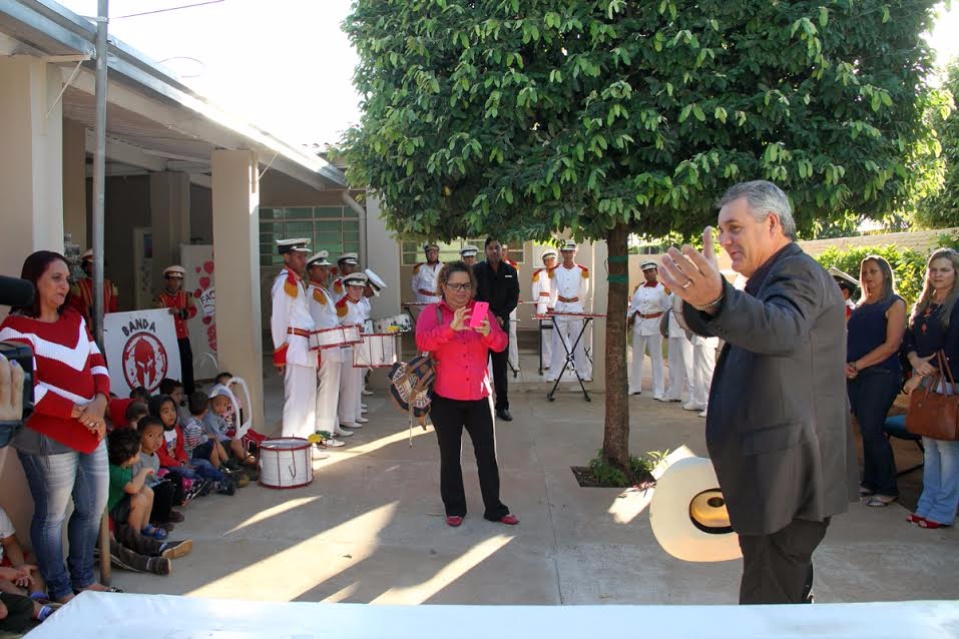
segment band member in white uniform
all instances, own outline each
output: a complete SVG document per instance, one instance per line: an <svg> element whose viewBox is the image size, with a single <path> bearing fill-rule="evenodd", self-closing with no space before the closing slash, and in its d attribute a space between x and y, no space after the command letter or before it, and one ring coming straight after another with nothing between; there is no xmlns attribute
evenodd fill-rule
<svg viewBox="0 0 959 639"><path fill-rule="evenodd" d="M340 395L338 405L338 415L340 426L353 429L362 427L368 420L360 415L360 393L362 386L362 379L365 369L353 367L353 359L352 346L341 349ZM363 326L364 314L362 302L364 289L366 288L368 279L364 273L352 273L344 278L345 296L336 303L337 316L341 326L354 325Z"/></svg>
<svg viewBox="0 0 959 639"><path fill-rule="evenodd" d="M318 350L311 347L310 335L315 326L310 313L306 286L302 279L307 257L307 239L277 240L278 252L283 256L285 265L275 279L271 290L272 302L271 329L274 347L273 362L278 372L284 375L284 402L282 432L283 437L307 437L315 431Z"/></svg>
<svg viewBox="0 0 959 639"><path fill-rule="evenodd" d="M706 417L709 392L715 364L716 353L719 347L719 339L715 337L705 337L689 332L692 349L692 356L686 363L689 392L689 399L683 406L684 410L698 412L700 417ZM677 310L676 315L681 326L688 331L686 323L681 310ZM682 306L674 301L674 309Z"/></svg>
<svg viewBox="0 0 959 639"><path fill-rule="evenodd" d="M339 348L320 349L320 363L318 373L318 383L316 403L315 430L328 432L333 436L352 436L352 432L339 428L337 417L341 360ZM330 292L326 287L332 265L328 260L328 251L321 251L307 259L307 271L309 279L309 308L317 331L339 326L335 303ZM342 446L343 442L334 439L328 441L326 445L332 447Z"/></svg>
<svg viewBox="0 0 959 639"><path fill-rule="evenodd" d="M416 303L425 304L439 303L440 298L437 294L437 276L443 264L438 260L439 254L439 246L435 243L427 242L423 246L427 262L414 265L411 285Z"/></svg>
<svg viewBox="0 0 959 639"><path fill-rule="evenodd" d="M337 259L337 267L339 274L333 281L330 289L334 297L334 303L337 302L345 296L345 288L343 282L344 277L358 271L358 257L357 253L351 252L341 254Z"/></svg>
<svg viewBox="0 0 959 639"><path fill-rule="evenodd" d="M678 296L668 295L670 307L668 314L668 336L667 340L668 384L665 394L667 401L681 402L690 398L689 386L691 380L687 373L692 361L693 353L692 344L684 328L678 319L682 314L682 300Z"/></svg>
<svg viewBox="0 0 959 639"><path fill-rule="evenodd" d="M647 262L641 265L646 282L639 285L632 296L628 312L628 320L632 323L633 333L633 359L629 387L629 394L641 394L644 362L644 353L648 351L652 367L654 399L666 402L663 373L662 336L660 332L660 322L663 314L669 310L670 303L664 287L658 281L658 269L655 262Z"/></svg>
<svg viewBox="0 0 959 639"><path fill-rule="evenodd" d="M559 313L584 313L589 287L589 270L584 266L575 263L576 243L568 240L560 250L563 262L548 271L551 290L555 290L555 299L554 312ZM557 316L555 322L552 339L552 359L547 380L551 382L561 377L565 369L567 350L560 340L565 341L567 346L572 346L579 336L585 320L578 318ZM579 339L573 352L573 360L579 377L585 382L592 379L590 363L585 352L585 335Z"/></svg>
<svg viewBox="0 0 959 639"><path fill-rule="evenodd" d="M509 331L508 362L514 371L519 371L519 360L517 334L518 318L518 306L509 314ZM519 264L508 258L509 250L507 244L502 244L502 261L513 267L518 273L520 268Z"/></svg>
<svg viewBox="0 0 959 639"><path fill-rule="evenodd" d="M471 245L466 245L460 249L460 255L463 262L471 268L476 264L477 259L477 255L479 251L478 247Z"/></svg>
<svg viewBox="0 0 959 639"><path fill-rule="evenodd" d="M556 299L555 294L550 286L549 270L556 266L557 253L556 249L548 248L542 253L543 268L536 269L532 276L532 299L536 304L536 316L546 316L547 312L553 309ZM541 330L541 350L542 356L541 363L544 374L548 379L552 356L551 341L553 330ZM551 329L552 323L547 320L543 323L548 323Z"/></svg>

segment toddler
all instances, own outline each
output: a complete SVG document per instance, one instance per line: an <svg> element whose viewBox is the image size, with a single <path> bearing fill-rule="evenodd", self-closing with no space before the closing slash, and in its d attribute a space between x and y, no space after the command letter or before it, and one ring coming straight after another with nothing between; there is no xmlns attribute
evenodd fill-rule
<svg viewBox="0 0 959 639"><path fill-rule="evenodd" d="M143 535L161 541L166 539L168 532L150 523L150 516L153 504L153 492L146 484L147 477L153 474L153 469L143 467L135 475L131 467L140 459L140 438L136 431L126 428L120 428L111 433L108 439L109 483L108 511L115 522L126 523Z"/></svg>

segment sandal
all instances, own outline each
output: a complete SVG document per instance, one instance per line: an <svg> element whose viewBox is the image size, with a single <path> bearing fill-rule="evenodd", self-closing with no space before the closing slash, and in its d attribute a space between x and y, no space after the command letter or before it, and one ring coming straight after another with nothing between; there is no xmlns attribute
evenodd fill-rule
<svg viewBox="0 0 959 639"><path fill-rule="evenodd" d="M925 521L924 517L919 516L913 513L906 517L907 522L918 526L920 522Z"/></svg>
<svg viewBox="0 0 959 639"><path fill-rule="evenodd" d="M894 502L898 499L898 496L876 495L864 502L867 506L876 508L881 507L885 507Z"/></svg>
<svg viewBox="0 0 959 639"><path fill-rule="evenodd" d="M917 523L920 528L931 529L936 529L940 528L949 527L949 524L944 524L936 522L927 519L923 519Z"/></svg>
<svg viewBox="0 0 959 639"><path fill-rule="evenodd" d="M166 530L156 527L151 524L149 524L139 532L144 536L160 541L166 540L168 534Z"/></svg>

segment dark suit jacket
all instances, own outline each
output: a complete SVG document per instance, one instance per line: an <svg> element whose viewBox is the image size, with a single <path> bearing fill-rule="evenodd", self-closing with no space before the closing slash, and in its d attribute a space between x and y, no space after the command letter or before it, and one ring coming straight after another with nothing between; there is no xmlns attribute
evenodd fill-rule
<svg viewBox="0 0 959 639"><path fill-rule="evenodd" d="M850 480L858 469L850 468L851 448L845 377L846 334L844 306L838 287L826 271L795 244L789 244L766 263L767 270L754 296L724 283L724 302L714 318L684 304L684 316L693 332L726 340L715 369L710 392L706 430L707 446L725 497L733 528L740 534L770 534L783 528L794 519L820 521L846 510L850 495Z"/></svg>
<svg viewBox="0 0 959 639"><path fill-rule="evenodd" d="M518 274L515 268L504 262L500 263L498 268L495 272L485 260L473 265L474 273L477 279L477 287L476 300L488 302L494 315L502 321L508 318L511 312L517 307L519 298L519 287Z"/></svg>

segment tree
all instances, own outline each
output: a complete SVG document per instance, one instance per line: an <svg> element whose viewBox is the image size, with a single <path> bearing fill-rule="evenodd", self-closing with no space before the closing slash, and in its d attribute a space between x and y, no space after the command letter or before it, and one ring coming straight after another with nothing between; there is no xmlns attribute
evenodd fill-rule
<svg viewBox="0 0 959 639"><path fill-rule="evenodd" d="M354 81L363 97L361 123L347 132L342 143L353 182L379 192L390 227L404 234L449 237L495 233L510 239L545 239L566 228L578 239L605 239L609 250L606 393L604 454L612 464L627 471L629 425L626 386L627 237L632 231L660 237L672 231L689 237L714 219L713 202L732 182L759 177L775 181L791 195L802 230L853 209L869 216L891 211L929 187L937 144L927 113L944 99L924 82L932 60L921 34L932 27L934 0L888 3L877 0L830 0L779 2L757 0L358 0L343 26L360 55Z"/></svg>
<svg viewBox="0 0 959 639"><path fill-rule="evenodd" d="M954 110L948 114L936 114L934 121L942 147L942 155L944 162L944 177L942 187L933 195L919 203L915 215L915 221L926 228L942 228L959 226L959 116ZM944 86L953 96L959 95L959 62L953 61L947 68Z"/></svg>

